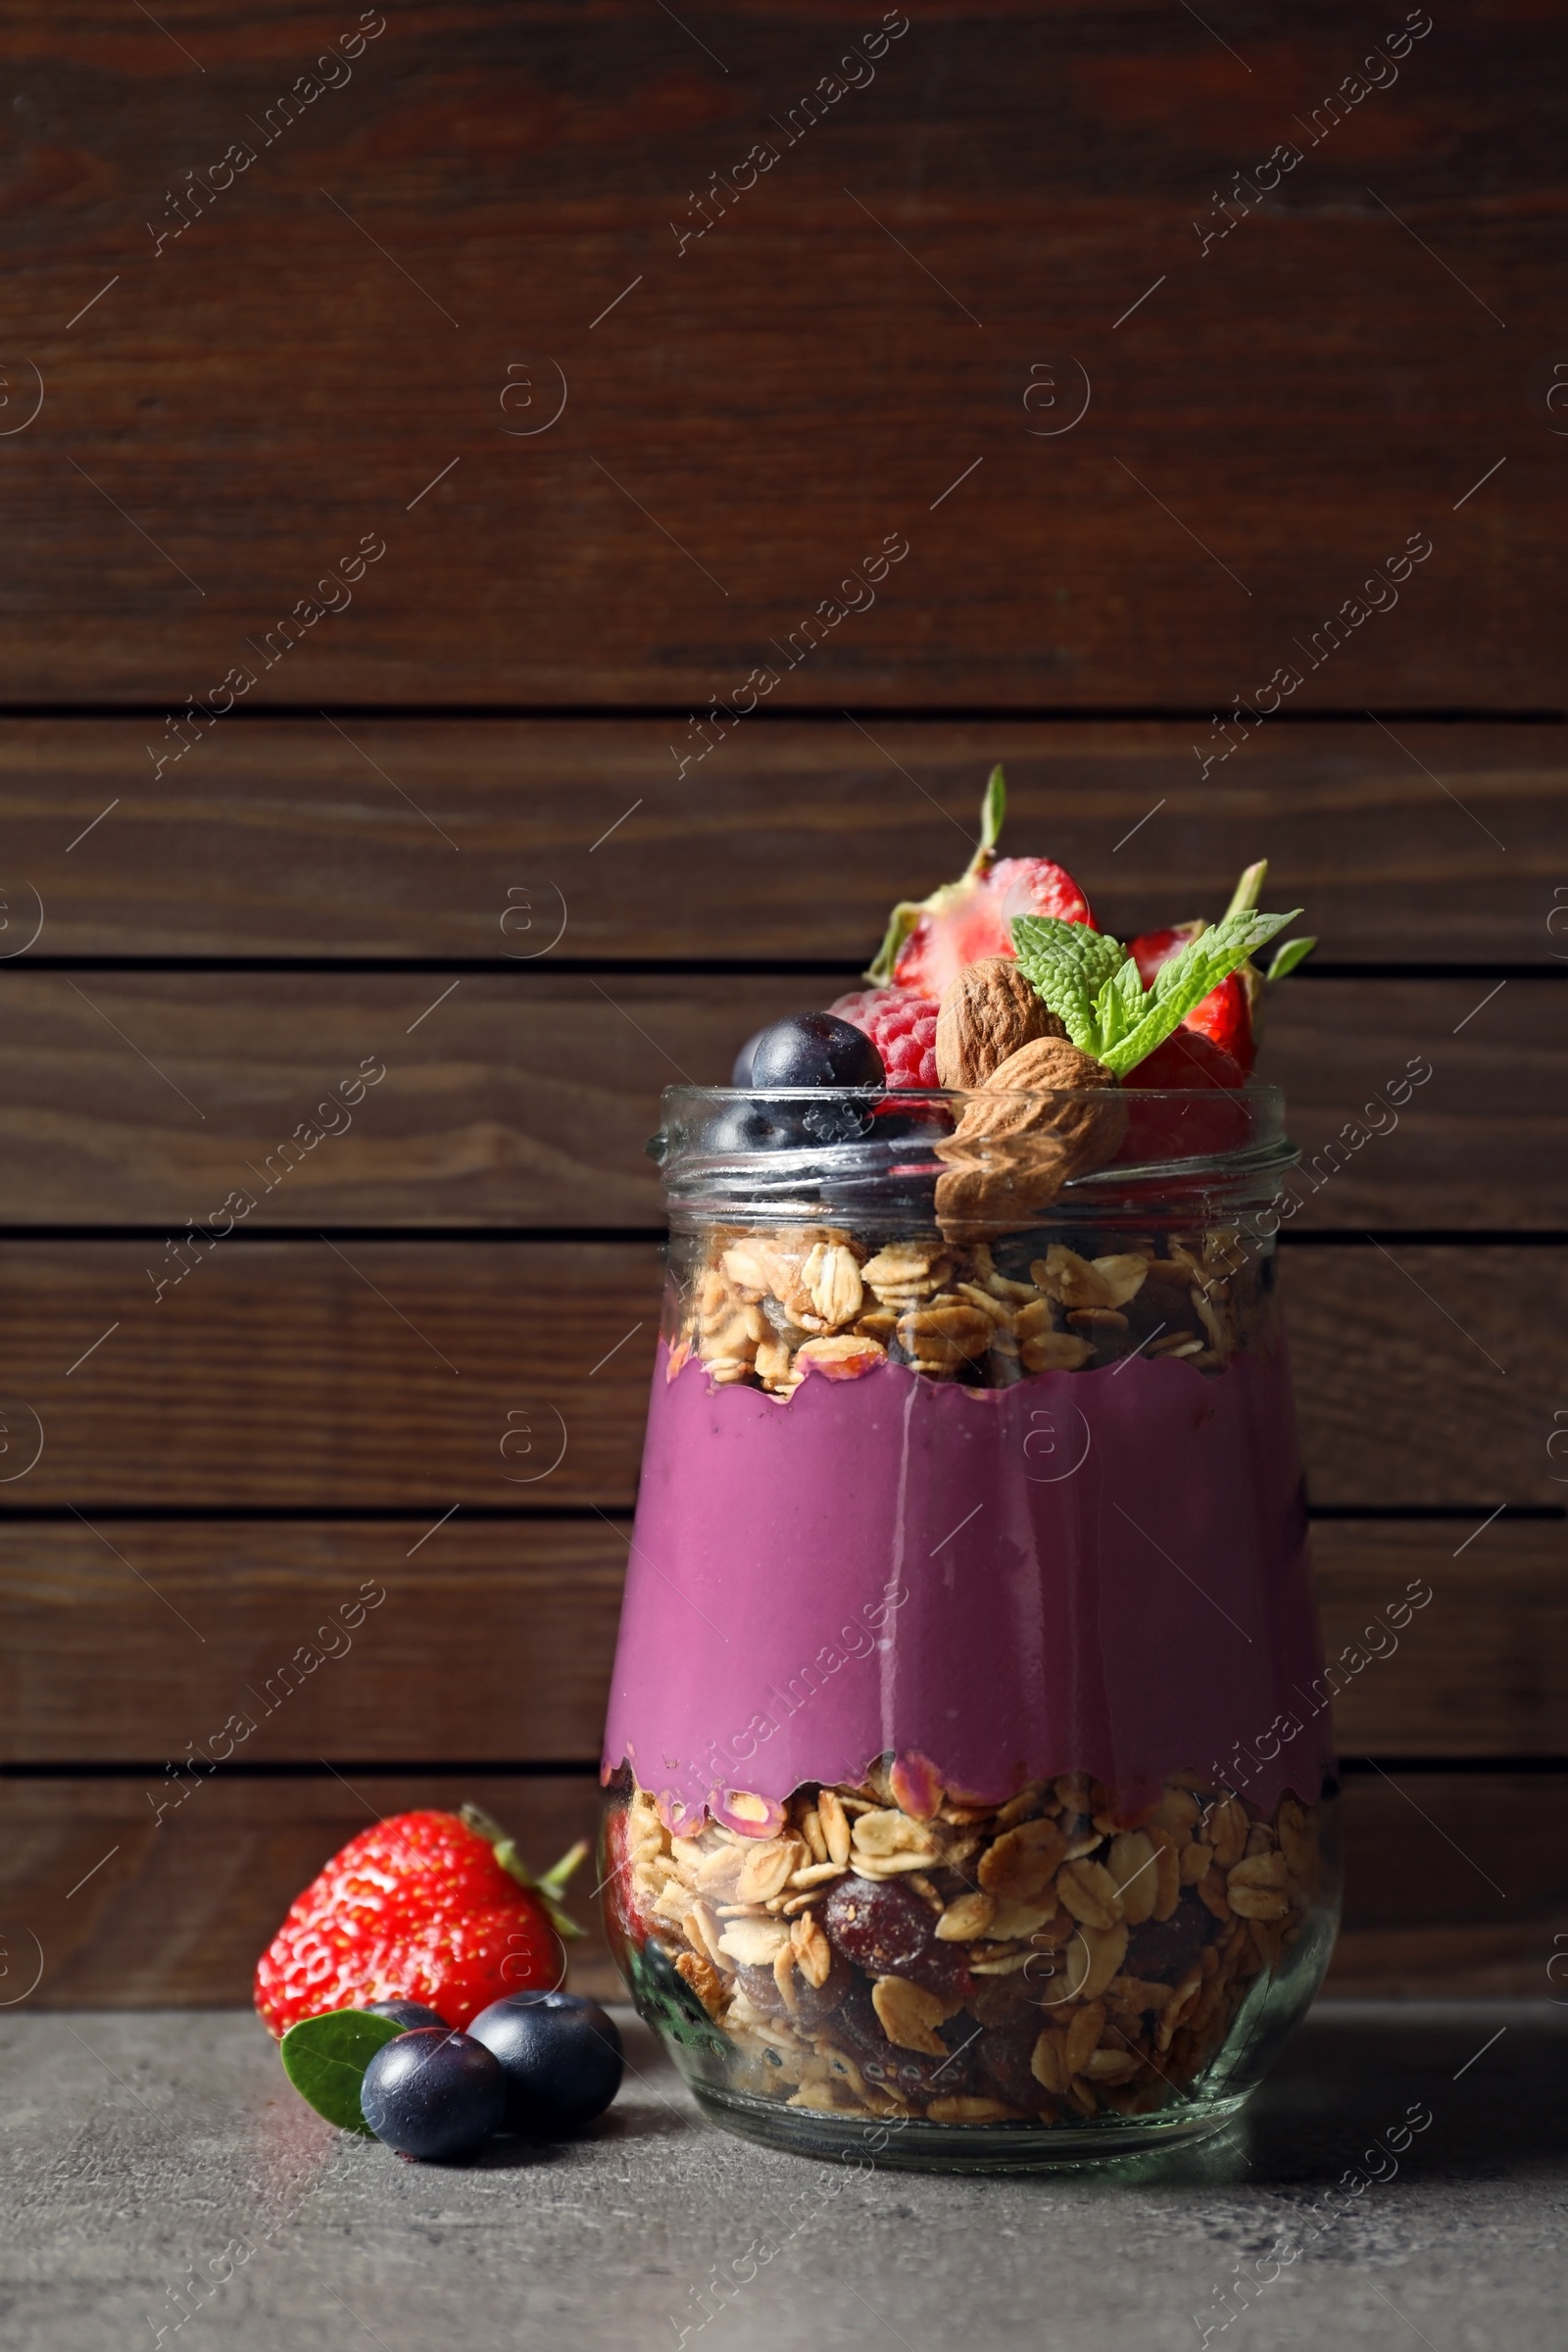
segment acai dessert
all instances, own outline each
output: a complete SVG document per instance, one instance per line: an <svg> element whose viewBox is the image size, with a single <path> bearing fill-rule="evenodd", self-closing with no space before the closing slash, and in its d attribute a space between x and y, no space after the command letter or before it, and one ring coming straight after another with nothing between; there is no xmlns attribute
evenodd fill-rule
<svg viewBox="0 0 1568 2352"><path fill-rule="evenodd" d="M1250 866L1224 914L1119 942L1099 928L1073 877L1046 858L998 856L1004 788L996 770L967 873L894 915L863 988L748 1040L728 1089L673 1089L657 1143L670 1210L670 1272L605 1746L607 1924L628 1984L714 2121L784 2147L915 2166L1026 2167L1211 2131L1236 2110L1321 1982L1336 1919L1335 1792L1269 1207L1291 1159L1279 1095L1252 1075L1266 996L1312 943L1277 940L1297 917L1257 911L1265 867Z"/></svg>

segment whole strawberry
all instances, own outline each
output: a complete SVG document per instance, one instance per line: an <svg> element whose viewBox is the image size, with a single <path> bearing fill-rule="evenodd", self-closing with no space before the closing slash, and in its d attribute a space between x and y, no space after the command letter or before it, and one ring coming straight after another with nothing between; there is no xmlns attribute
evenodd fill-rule
<svg viewBox="0 0 1568 2352"><path fill-rule="evenodd" d="M507 1994L560 1985L566 1970L561 1936L582 1934L559 1907L560 1890L586 1849L580 1843L538 1882L525 1870L510 1838L483 1814L466 1805L461 1815L433 1810L409 1812L378 1823L350 1840L296 1901L256 1968L254 1993L256 2009L276 2036L304 2018L398 1998L422 2002L460 2032L486 2006Z"/></svg>

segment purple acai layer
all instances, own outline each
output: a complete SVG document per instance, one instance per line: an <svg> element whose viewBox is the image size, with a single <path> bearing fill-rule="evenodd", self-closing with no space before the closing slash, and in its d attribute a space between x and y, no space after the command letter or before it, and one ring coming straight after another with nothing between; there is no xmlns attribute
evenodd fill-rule
<svg viewBox="0 0 1568 2352"><path fill-rule="evenodd" d="M850 1381L810 1373L786 1403L743 1385L712 1389L700 1362L670 1378L663 1349L655 1373L643 1475L606 1737L606 1776L624 1763L687 1821L729 1789L780 1800L805 1782L857 1782L879 1754L919 1751L960 1796L997 1803L1029 1778L1085 1769L1137 1803L1174 1770L1199 1770L1271 1809L1286 1788L1315 1799L1331 1762L1288 1368L1282 1347L1206 1378L1185 1362L1135 1357L1086 1373L1043 1372L1003 1391L965 1388L886 1364Z"/></svg>

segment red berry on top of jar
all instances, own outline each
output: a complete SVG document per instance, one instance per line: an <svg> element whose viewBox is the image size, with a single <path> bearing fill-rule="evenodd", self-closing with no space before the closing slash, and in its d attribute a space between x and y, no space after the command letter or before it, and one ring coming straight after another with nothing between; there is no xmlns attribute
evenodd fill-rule
<svg viewBox="0 0 1568 2352"><path fill-rule="evenodd" d="M1018 916L1039 915L1088 925L1094 921L1086 895L1065 868L1041 858L998 858L996 849L1005 810L1005 782L1001 764L992 769L983 804L980 841L965 872L919 903L903 902L894 907L881 948L865 977L878 986L892 985L937 1001L962 969L981 958L1014 954L1010 927Z"/></svg>
<svg viewBox="0 0 1568 2352"><path fill-rule="evenodd" d="M1265 976L1250 959L1225 978L1184 1017L1181 1030L1200 1032L1240 1065L1244 1074L1252 1067L1259 1039L1265 989L1295 969L1316 943L1307 939L1291 942L1278 950ZM1209 927L1201 918L1195 918L1140 935L1129 943L1128 952L1136 964L1146 990L1152 988L1158 970ZM1245 869L1223 920L1255 908L1267 871L1266 859ZM1146 1075L1139 1081L1147 1087L1194 1082ZM1204 1078L1196 1083L1241 1083Z"/></svg>
<svg viewBox="0 0 1568 2352"><path fill-rule="evenodd" d="M932 1090L939 1085L936 1053L936 1035L940 1003L916 989L900 987L870 987L843 996L829 1009L832 1014L859 1029L879 1051L889 1087L900 1090Z"/></svg>

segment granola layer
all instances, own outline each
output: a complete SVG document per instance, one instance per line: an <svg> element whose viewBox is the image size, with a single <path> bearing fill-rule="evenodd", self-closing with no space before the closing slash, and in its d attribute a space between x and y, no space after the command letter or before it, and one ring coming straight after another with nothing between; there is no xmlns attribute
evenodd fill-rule
<svg viewBox="0 0 1568 2352"><path fill-rule="evenodd" d="M1041 1370L1082 1371L1137 1353L1188 1362L1196 1372L1218 1373L1240 1349L1262 1350L1273 1344L1272 1265L1268 1250L1231 1226L1112 1232L1049 1227L996 1241L953 1242L934 1229L888 1237L839 1225L796 1226L755 1229L718 1228L679 1253L668 1330L671 1374L695 1356L715 1385L753 1385L787 1399L811 1369L844 1379L890 1360L929 1377L1003 1388Z"/></svg>
<svg viewBox="0 0 1568 2352"><path fill-rule="evenodd" d="M1098 2117L1141 2117L1183 2102L1224 2051L1250 1993L1279 1984L1304 2004L1326 1959L1334 1894L1321 1807L1287 1792L1270 1813L1193 1773L1174 1773L1137 1806L1084 1773L1029 1783L1000 1806L956 1802L934 1767L886 1758L858 1783L796 1789L767 1837L710 1822L695 1837L672 1836L652 1790L630 1784L610 1817L607 1914L620 1960L644 2014L682 2046L697 2077L799 2109L917 2119L945 2125L1080 2124Z"/></svg>

